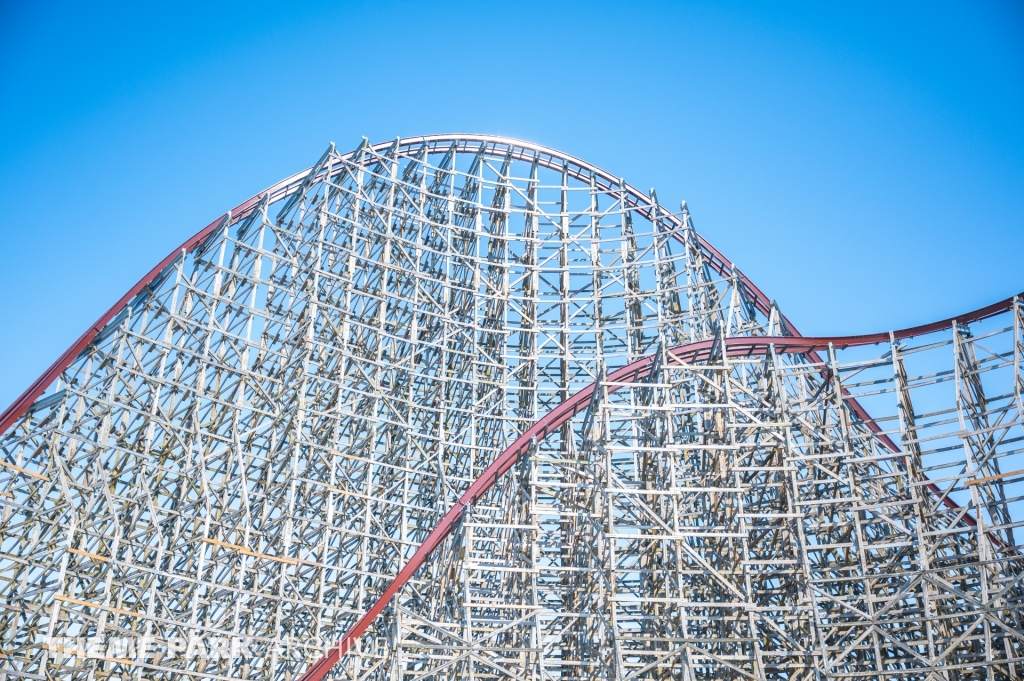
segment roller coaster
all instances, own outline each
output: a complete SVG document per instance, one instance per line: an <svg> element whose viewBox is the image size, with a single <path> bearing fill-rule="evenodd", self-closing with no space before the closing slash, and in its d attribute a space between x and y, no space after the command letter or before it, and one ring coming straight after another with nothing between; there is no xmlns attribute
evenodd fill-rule
<svg viewBox="0 0 1024 681"><path fill-rule="evenodd" d="M211 223L160 262L94 324L0 416L0 675L13 679L549 680L911 679L952 681L1024 678L1024 556L1015 537L1024 521L1024 294L921 327L855 336L805 338L772 300L697 232L685 203L676 211L597 167L546 147L495 136L461 134L402 138L341 153L332 144L315 165L272 186Z"/></svg>

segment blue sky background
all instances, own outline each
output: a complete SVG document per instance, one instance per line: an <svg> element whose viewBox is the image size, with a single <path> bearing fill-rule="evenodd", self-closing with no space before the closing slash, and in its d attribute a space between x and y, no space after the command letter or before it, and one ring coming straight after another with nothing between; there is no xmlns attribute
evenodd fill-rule
<svg viewBox="0 0 1024 681"><path fill-rule="evenodd" d="M488 132L534 141L588 160L658 195L673 210L686 198L699 229L778 303L804 334L860 333L909 326L978 307L1024 290L1024 5L1010 2L834 3L369 3L113 3L0 2L0 409L6 406L90 324L166 253L223 212L277 180L313 163L331 141L350 149L365 135L373 141L434 132Z"/></svg>

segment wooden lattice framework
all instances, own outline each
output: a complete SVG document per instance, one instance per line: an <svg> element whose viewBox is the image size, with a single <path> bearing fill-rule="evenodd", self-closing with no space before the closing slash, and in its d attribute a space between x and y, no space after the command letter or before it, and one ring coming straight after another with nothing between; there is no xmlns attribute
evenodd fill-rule
<svg viewBox="0 0 1024 681"><path fill-rule="evenodd" d="M0 419L0 675L32 679L297 678L326 653L305 678L412 679L1008 679L1024 677L1023 559L1015 537L1024 518L1024 304L1017 297L957 320L876 336L805 340L775 306L695 230L685 205L676 213L602 170L549 149L497 137L452 135L399 140L340 154L332 145L316 165L238 207L169 257ZM155 654L68 656L57 640L157 640ZM159 641L244 638L245 654L174 654Z"/></svg>

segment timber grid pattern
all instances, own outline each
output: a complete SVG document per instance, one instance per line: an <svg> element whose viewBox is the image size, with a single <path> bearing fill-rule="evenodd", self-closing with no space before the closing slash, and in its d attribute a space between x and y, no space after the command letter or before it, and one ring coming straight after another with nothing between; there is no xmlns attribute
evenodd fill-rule
<svg viewBox="0 0 1024 681"><path fill-rule="evenodd" d="M685 204L677 211L592 165L538 145L484 135L436 135L328 151L312 168L282 181L210 224L155 267L0 417L0 676L7 679L526 680L641 679L930 680L1024 678L1024 557L1017 542L1024 513L1024 299L1016 297L931 325L863 336L809 338L695 229Z"/></svg>

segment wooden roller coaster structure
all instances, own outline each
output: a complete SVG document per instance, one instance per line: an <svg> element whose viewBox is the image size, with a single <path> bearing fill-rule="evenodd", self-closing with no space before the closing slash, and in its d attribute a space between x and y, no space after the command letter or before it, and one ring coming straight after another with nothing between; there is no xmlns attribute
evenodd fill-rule
<svg viewBox="0 0 1024 681"><path fill-rule="evenodd" d="M490 135L435 135L329 151L312 167L273 186L210 224L153 268L0 416L0 672L8 679L388 679L687 679L1012 679L1024 676L1024 572L1017 527L1024 522L1024 303L1020 295L931 325L861 336L804 338L771 300L695 230L685 203L677 213L605 171L549 148Z"/></svg>

